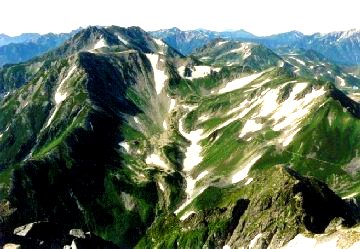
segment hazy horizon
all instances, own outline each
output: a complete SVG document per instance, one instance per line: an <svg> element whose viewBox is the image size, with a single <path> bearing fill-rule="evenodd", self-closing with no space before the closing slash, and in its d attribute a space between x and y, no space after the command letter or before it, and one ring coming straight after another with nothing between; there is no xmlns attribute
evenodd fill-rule
<svg viewBox="0 0 360 249"><path fill-rule="evenodd" d="M200 28L217 31L243 29L258 36L264 36L296 30L308 35L318 32L323 33L348 30L360 27L360 19L355 18L360 3L354 0L339 1L335 0L331 1L319 0L315 2L309 0L297 1L276 0L272 1L256 0L249 2L241 2L233 0L223 0L221 4L208 2L204 3L187 0L169 4L169 1L162 0L146 1L135 0L127 2L122 2L111 0L96 1L92 0L87 1L81 0L74 2L69 0L57 1L35 0L31 1L19 0L13 0L2 3L3 12L0 18L0 32L12 36L18 35L22 33L65 33L78 28L97 25L102 26L114 25L127 27L132 26L139 26L148 31L177 27L183 30L191 30Z"/></svg>

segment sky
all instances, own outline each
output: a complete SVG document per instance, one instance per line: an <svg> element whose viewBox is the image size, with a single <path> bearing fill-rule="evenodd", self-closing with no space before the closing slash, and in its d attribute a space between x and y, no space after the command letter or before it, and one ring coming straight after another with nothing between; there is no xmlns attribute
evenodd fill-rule
<svg viewBox="0 0 360 249"><path fill-rule="evenodd" d="M15 35L26 32L37 32L42 34L50 32L58 33L71 31L80 27L86 27L90 25L98 25L105 26L114 25L126 27L131 26L139 26L148 31L166 28L177 27L183 30L202 28L219 31L244 29L256 35L267 35L296 30L309 34L317 32L323 33L360 28L359 8L360 4L359 0L238 0L207 1L203 0L129 0L123 1L117 0L10 0L1 0L0 5L0 33Z"/></svg>

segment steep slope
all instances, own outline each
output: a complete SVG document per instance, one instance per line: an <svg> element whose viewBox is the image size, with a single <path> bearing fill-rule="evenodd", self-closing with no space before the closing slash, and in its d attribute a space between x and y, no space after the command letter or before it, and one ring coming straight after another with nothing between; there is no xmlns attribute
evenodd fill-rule
<svg viewBox="0 0 360 249"><path fill-rule="evenodd" d="M339 224L350 225L355 223L349 215L349 210L345 202L338 197L322 183L310 178L304 178L288 168L281 166L277 166L260 173L256 172L251 173L252 181L245 181L224 188L212 187L207 189L191 204L193 211L185 217L179 218L172 214L160 218L149 230L145 238L138 244L137 248L204 248L280 248L299 233L312 232L318 233L324 231L327 225L333 218L338 217ZM360 233L354 229L353 238L360 239ZM355 243L344 239L349 247ZM324 211L322 207L328 207Z"/></svg>
<svg viewBox="0 0 360 249"><path fill-rule="evenodd" d="M1 103L1 116L0 120L1 132L0 144L1 176L1 214L2 218L1 233L11 238L12 229L26 223L45 220L62 225L65 230L75 227L81 227L125 247L133 246L153 220L160 204L156 179L163 174L164 169L155 165L148 167L145 162L147 154L156 154L152 142L163 129L163 122L171 102L164 90L168 65L178 58L178 54L161 41L154 40L138 28L118 29L130 33L126 37L129 47L119 47L120 38L114 38L115 45L110 46L110 38L116 37L113 28L90 28L83 31L62 47L46 56L51 66L46 70L40 69L29 82L7 96ZM181 179L173 171L164 176L164 181L169 181L176 187L168 193L172 196L181 192ZM50 61L53 55L57 54L60 49L72 55ZM94 41L78 40L83 34L95 37ZM109 34L103 41L97 32L102 35ZM83 41L85 48L78 45ZM127 150L135 151L128 155Z"/></svg>

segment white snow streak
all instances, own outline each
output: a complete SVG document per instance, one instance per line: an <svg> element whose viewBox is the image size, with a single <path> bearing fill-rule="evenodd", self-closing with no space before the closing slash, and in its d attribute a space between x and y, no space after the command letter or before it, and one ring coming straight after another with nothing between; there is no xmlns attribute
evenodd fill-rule
<svg viewBox="0 0 360 249"><path fill-rule="evenodd" d="M169 111L169 113L175 108L176 104L176 99L170 99L170 105L168 113Z"/></svg>
<svg viewBox="0 0 360 249"><path fill-rule="evenodd" d="M253 178L249 178L246 182L245 185L246 185L250 184L253 180Z"/></svg>
<svg viewBox="0 0 360 249"><path fill-rule="evenodd" d="M157 94L160 94L163 88L164 88L165 82L168 78L164 71L160 70L157 68L159 57L159 55L157 54L146 54L147 57L151 63L153 69L154 75L155 87Z"/></svg>
<svg viewBox="0 0 360 249"><path fill-rule="evenodd" d="M249 249L251 249L255 247L258 240L261 238L262 234L263 233L261 233L257 234L250 242L249 245Z"/></svg>
<svg viewBox="0 0 360 249"><path fill-rule="evenodd" d="M128 41L123 38L123 37L119 35L117 36L119 40L120 41L126 45L128 45Z"/></svg>
<svg viewBox="0 0 360 249"><path fill-rule="evenodd" d="M258 155L250 160L239 172L235 173L232 177L232 182L233 184L241 181L247 177L248 175L248 173L253 165L260 159L262 155Z"/></svg>
<svg viewBox="0 0 360 249"><path fill-rule="evenodd" d="M224 44L228 43L228 41L221 41L219 42L215 45L220 46Z"/></svg>
<svg viewBox="0 0 360 249"><path fill-rule="evenodd" d="M199 143L202 139L203 130L201 129L196 130L189 133L186 133L183 127L183 119L179 119L179 131L181 135L191 142L191 144L187 149L185 154L185 158L183 163L184 169L182 170L187 171L188 171L192 170L194 166L198 165L202 160L202 157L200 156L202 149L202 148L199 144Z"/></svg>
<svg viewBox="0 0 360 249"><path fill-rule="evenodd" d="M62 89L65 82L71 77L74 72L76 68L76 66L73 66L69 71L66 77L62 80L58 86L57 90L56 88L54 99L56 104L55 109L52 114L48 120L47 124L45 128L49 126L54 118L59 109L62 102L66 99L68 94L67 92L63 92Z"/></svg>
<svg viewBox="0 0 360 249"><path fill-rule="evenodd" d="M342 198L343 199L349 199L354 197L359 193L355 192L353 193L348 195Z"/></svg>
<svg viewBox="0 0 360 249"><path fill-rule="evenodd" d="M125 149L127 153L128 152L129 154L130 149L130 145L126 142L122 141L124 142L120 142L119 145Z"/></svg>
<svg viewBox="0 0 360 249"><path fill-rule="evenodd" d="M290 56L292 57L288 57L296 61L300 64L304 66L307 64L303 61L297 58Z"/></svg>
<svg viewBox="0 0 360 249"><path fill-rule="evenodd" d="M187 212L179 218L181 219L179 220L183 221L187 219L190 215L195 214L196 214L196 212L192 210Z"/></svg>
<svg viewBox="0 0 360 249"><path fill-rule="evenodd" d="M166 163L161 159L159 155L155 154L152 154L148 156L145 160L146 164L151 164L156 165L164 169L168 169L168 167Z"/></svg>
<svg viewBox="0 0 360 249"><path fill-rule="evenodd" d="M236 79L232 81L227 83L225 87L219 90L219 94L230 92L241 88L245 86L253 81L259 77L264 73L262 72L260 73L259 73L247 76L242 78Z"/></svg>
<svg viewBox="0 0 360 249"><path fill-rule="evenodd" d="M346 85L346 81L342 78L338 76L336 76L336 78L339 82L340 86L345 87Z"/></svg>
<svg viewBox="0 0 360 249"><path fill-rule="evenodd" d="M165 189L162 183L160 182L158 182L159 187L164 193Z"/></svg>

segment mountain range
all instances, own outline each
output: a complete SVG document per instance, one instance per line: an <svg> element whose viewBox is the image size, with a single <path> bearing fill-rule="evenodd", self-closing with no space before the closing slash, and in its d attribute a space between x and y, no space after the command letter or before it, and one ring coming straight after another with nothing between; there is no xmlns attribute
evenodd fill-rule
<svg viewBox="0 0 360 249"><path fill-rule="evenodd" d="M205 30L183 32L177 29L147 32L138 27L86 27L70 37L64 43L21 63L4 65L0 71L0 245L8 248L177 248L359 248L360 242L360 160L359 156L360 144L360 79L348 71L314 46L310 48L295 45L306 36L295 32L261 39L243 31L213 33ZM339 48L336 43L329 44L331 51L355 51L357 46ZM349 33L345 40L355 36Z"/></svg>
<svg viewBox="0 0 360 249"><path fill-rule="evenodd" d="M0 67L6 64L13 64L29 60L33 58L49 51L59 46L79 31L77 30L68 33L54 34L52 33L41 35L37 33L26 33L18 36L12 37L0 34Z"/></svg>
<svg viewBox="0 0 360 249"><path fill-rule="evenodd" d="M264 45L267 47L276 51L281 48L286 47L309 50L313 50L323 55L331 61L341 65L358 65L360 62L360 31L355 29L347 31L335 32L323 34L317 33L310 35L305 35L297 31L292 31L275 35L261 37L253 35L243 30L228 32L218 32L203 30L196 30L182 31L176 28L171 28L173 29L162 30L151 32L155 37L163 39L170 45L186 55L192 53L195 49L199 48L217 38L221 38L235 40L252 42Z"/></svg>

